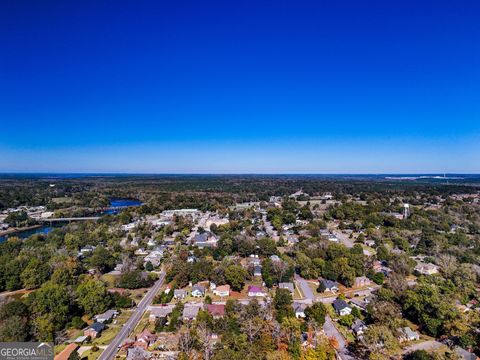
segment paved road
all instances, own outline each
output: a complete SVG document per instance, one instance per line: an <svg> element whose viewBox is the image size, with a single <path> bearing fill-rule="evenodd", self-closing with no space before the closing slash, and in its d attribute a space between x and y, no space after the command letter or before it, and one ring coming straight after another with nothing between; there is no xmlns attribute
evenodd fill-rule
<svg viewBox="0 0 480 360"><path fill-rule="evenodd" d="M152 288L150 289L134 310L131 316L128 320L124 325L120 331L112 341L99 357L98 360L110 360L114 358L119 346L121 346L130 333L135 327L138 323L142 317L146 309L152 302L154 298L160 289L164 281L165 273L162 272L159 278Z"/></svg>
<svg viewBox="0 0 480 360"><path fill-rule="evenodd" d="M351 239L350 239L348 235L342 232L338 231L333 231L333 233L339 240L342 244L349 248L352 248L354 245L354 241Z"/></svg>
<svg viewBox="0 0 480 360"><path fill-rule="evenodd" d="M339 345L338 352L339 357L343 360L353 360L356 358L349 354L347 347L347 343L345 339L335 326L331 318L327 314L323 328L326 335L331 338L332 337L336 339Z"/></svg>
<svg viewBox="0 0 480 360"><path fill-rule="evenodd" d="M280 238L277 231L274 228L270 221L267 220L267 216L265 215L263 215L262 219L264 223L266 232L268 236L270 236L273 240L278 241L279 241Z"/></svg>
<svg viewBox="0 0 480 360"><path fill-rule="evenodd" d="M315 300L315 296L313 292L309 286L307 281L297 274L295 274L295 280L303 294L306 301L313 303Z"/></svg>

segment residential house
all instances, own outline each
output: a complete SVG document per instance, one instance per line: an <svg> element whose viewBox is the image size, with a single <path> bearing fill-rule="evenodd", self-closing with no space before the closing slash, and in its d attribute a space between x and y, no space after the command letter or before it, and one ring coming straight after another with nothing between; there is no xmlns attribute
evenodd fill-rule
<svg viewBox="0 0 480 360"><path fill-rule="evenodd" d="M294 235L289 235L288 237L287 235L287 240L288 244L293 246L294 245L298 243L298 237Z"/></svg>
<svg viewBox="0 0 480 360"><path fill-rule="evenodd" d="M230 294L230 285L223 285L216 287L214 291L213 289L213 294L217 296L224 297L228 297Z"/></svg>
<svg viewBox="0 0 480 360"><path fill-rule="evenodd" d="M305 311L307 307L307 305L303 303L298 302L294 302L292 305L295 313L296 318L305 318L306 316Z"/></svg>
<svg viewBox="0 0 480 360"><path fill-rule="evenodd" d="M357 337L361 335L363 335L364 332L367 328L366 324L361 320L360 319L356 319L354 323L352 324L351 328Z"/></svg>
<svg viewBox="0 0 480 360"><path fill-rule="evenodd" d="M248 296L253 297L265 297L266 295L266 294L262 288L256 286L250 285L248 288Z"/></svg>
<svg viewBox="0 0 480 360"><path fill-rule="evenodd" d="M84 333L85 336L88 336L93 339L98 337L101 333L106 328L105 324L98 322L94 322L94 323L86 328L83 333Z"/></svg>
<svg viewBox="0 0 480 360"><path fill-rule="evenodd" d="M259 265L261 265L261 260L258 256L258 255L251 254L249 258L248 259L249 264L254 266Z"/></svg>
<svg viewBox="0 0 480 360"><path fill-rule="evenodd" d="M136 336L135 347L140 347L146 350L149 347L154 344L157 338L155 334L151 333L148 329L144 329L141 333Z"/></svg>
<svg viewBox="0 0 480 360"><path fill-rule="evenodd" d="M339 289L339 285L337 282L326 279L321 279L319 288L321 288L326 289L322 292L337 292Z"/></svg>
<svg viewBox="0 0 480 360"><path fill-rule="evenodd" d="M289 282L285 282L283 283L279 283L278 285L279 289L285 289L289 290L292 295L294 294L295 288L293 283Z"/></svg>
<svg viewBox="0 0 480 360"><path fill-rule="evenodd" d="M151 358L152 354L146 350L140 347L132 347L127 349L127 360L137 360L141 359L142 360L146 360Z"/></svg>
<svg viewBox="0 0 480 360"><path fill-rule="evenodd" d="M206 288L202 285L197 284L192 287L191 295L194 297L203 297L205 294Z"/></svg>
<svg viewBox="0 0 480 360"><path fill-rule="evenodd" d="M351 313L352 309L344 300L337 298L332 304L337 314L341 316L349 315Z"/></svg>
<svg viewBox="0 0 480 360"><path fill-rule="evenodd" d="M262 275L262 266L260 265L256 265L255 267L254 265L253 275L256 277L261 277Z"/></svg>
<svg viewBox="0 0 480 360"><path fill-rule="evenodd" d="M87 341L88 337L89 336L87 336L83 335L79 336L70 342L78 344L82 344Z"/></svg>
<svg viewBox="0 0 480 360"><path fill-rule="evenodd" d="M143 257L141 256L147 256L149 253L150 252L142 248L138 248L140 249L135 250L134 254L137 256Z"/></svg>
<svg viewBox="0 0 480 360"><path fill-rule="evenodd" d="M185 305L182 316L183 320L189 321L191 320L195 320L201 307L201 305L196 305L189 304Z"/></svg>
<svg viewBox="0 0 480 360"><path fill-rule="evenodd" d="M188 296L188 292L186 290L182 289L175 289L174 292L174 298L180 300L182 300Z"/></svg>
<svg viewBox="0 0 480 360"><path fill-rule="evenodd" d="M82 247L78 253L77 257L83 257L91 253L95 250L96 247L92 245L87 245L83 247Z"/></svg>
<svg viewBox="0 0 480 360"><path fill-rule="evenodd" d="M373 263L373 267L372 267L375 273L383 271L382 270L382 263L378 260Z"/></svg>
<svg viewBox="0 0 480 360"><path fill-rule="evenodd" d="M147 243L147 246L151 248L156 246L157 243L156 242L154 239L149 239Z"/></svg>
<svg viewBox="0 0 480 360"><path fill-rule="evenodd" d="M144 264L147 264L145 263L150 262L154 267L158 267L160 265L163 255L163 251L156 250L152 250L144 259Z"/></svg>
<svg viewBox="0 0 480 360"><path fill-rule="evenodd" d="M150 312L149 319L150 322L155 322L157 319L162 318L166 318L173 310L174 306L172 305L163 305L161 306L152 306L149 308Z"/></svg>
<svg viewBox="0 0 480 360"><path fill-rule="evenodd" d="M363 311L366 311L367 309L367 302L359 299L353 299L351 300L350 301L350 305L352 305Z"/></svg>
<svg viewBox="0 0 480 360"><path fill-rule="evenodd" d="M435 265L431 263L425 263L419 262L414 269L417 272L423 275L432 275L438 273L438 266Z"/></svg>
<svg viewBox="0 0 480 360"><path fill-rule="evenodd" d="M410 327L402 327L404 328L399 328L398 331L399 334L398 339L401 342L405 342L419 340L420 337L419 336L418 332L413 331Z"/></svg>
<svg viewBox="0 0 480 360"><path fill-rule="evenodd" d="M480 358L475 355L475 354L468 351L458 346L456 346L453 351L458 355L461 360L476 360L480 359Z"/></svg>
<svg viewBox="0 0 480 360"><path fill-rule="evenodd" d="M214 318L219 318L224 316L225 314L225 305L221 304L208 304L206 305L206 309L213 317Z"/></svg>
<svg viewBox="0 0 480 360"><path fill-rule="evenodd" d="M354 287L361 287L370 286L371 284L371 280L364 276L360 276L362 277L356 277L355 279L355 283Z"/></svg>
<svg viewBox="0 0 480 360"><path fill-rule="evenodd" d="M281 260L279 256L277 255L271 255L270 258L271 261L274 262L280 262Z"/></svg>
<svg viewBox="0 0 480 360"><path fill-rule="evenodd" d="M117 310L113 310L111 309L101 314L99 314L94 317L95 321L102 323L106 323L110 321L115 317L118 316L119 312Z"/></svg>
<svg viewBox="0 0 480 360"><path fill-rule="evenodd" d="M206 232L199 234L195 235L192 241L193 245L199 247L199 248L212 247L216 247L217 245L218 239L216 235L210 232Z"/></svg>
<svg viewBox="0 0 480 360"><path fill-rule="evenodd" d="M134 221L136 222L128 223L130 224L121 225L121 230L124 231L128 231L132 230L137 226L138 222L139 221Z"/></svg>
<svg viewBox="0 0 480 360"><path fill-rule="evenodd" d="M370 240L365 240L365 245L370 246L368 247L372 247L375 246L375 242L376 241L372 240L368 239Z"/></svg>

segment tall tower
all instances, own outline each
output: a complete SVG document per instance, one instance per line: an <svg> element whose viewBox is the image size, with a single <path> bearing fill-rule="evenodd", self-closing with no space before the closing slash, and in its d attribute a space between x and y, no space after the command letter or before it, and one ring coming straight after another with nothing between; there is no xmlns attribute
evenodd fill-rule
<svg viewBox="0 0 480 360"><path fill-rule="evenodd" d="M407 219L410 214L410 207L408 203L405 203L403 206L403 219Z"/></svg>

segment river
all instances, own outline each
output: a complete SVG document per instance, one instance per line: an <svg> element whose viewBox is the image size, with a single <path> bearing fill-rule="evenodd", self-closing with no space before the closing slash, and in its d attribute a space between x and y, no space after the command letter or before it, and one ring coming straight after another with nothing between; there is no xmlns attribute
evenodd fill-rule
<svg viewBox="0 0 480 360"><path fill-rule="evenodd" d="M109 208L101 213L100 215L114 215L119 213L123 208L130 207L135 207L140 206L143 204L141 201L132 199L111 199L110 202ZM13 236L25 239L35 234L47 234L56 227L49 225L42 225L32 229L14 232L6 235L0 236L0 243L6 240L9 236Z"/></svg>

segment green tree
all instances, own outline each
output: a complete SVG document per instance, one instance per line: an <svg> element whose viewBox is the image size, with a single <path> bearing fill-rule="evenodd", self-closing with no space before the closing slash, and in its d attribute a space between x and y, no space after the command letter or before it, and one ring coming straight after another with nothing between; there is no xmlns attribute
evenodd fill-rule
<svg viewBox="0 0 480 360"><path fill-rule="evenodd" d="M33 315L34 328L37 339L52 341L55 331L61 330L70 319L71 309L71 300L68 289L61 285L55 284L52 282L46 282L36 291L31 293L27 300L30 305L30 309Z"/></svg>
<svg viewBox="0 0 480 360"><path fill-rule="evenodd" d="M315 321L318 326L322 326L325 322L325 317L327 313L327 310L324 304L320 302L316 302L311 306L306 308L305 311L306 319Z"/></svg>
<svg viewBox="0 0 480 360"><path fill-rule="evenodd" d="M104 284L100 280L89 279L82 283L78 286L75 293L76 297L78 303L87 314L92 315L99 314L104 312L108 309L111 304L111 299L108 293Z"/></svg>
<svg viewBox="0 0 480 360"><path fill-rule="evenodd" d="M225 276L227 283L231 286L234 291L240 291L242 290L248 275L247 271L242 267L238 265L231 265L226 268L225 272Z"/></svg>
<svg viewBox="0 0 480 360"><path fill-rule="evenodd" d="M86 260L89 265L97 269L102 273L108 272L114 268L116 263L115 259L111 253L107 249L102 246L98 246Z"/></svg>
<svg viewBox="0 0 480 360"><path fill-rule="evenodd" d="M28 263L26 267L22 272L20 276L24 288L29 289L33 289L38 287L42 285L48 278L50 274L50 269L48 265L36 258L31 258Z"/></svg>
<svg viewBox="0 0 480 360"><path fill-rule="evenodd" d="M277 289L275 295L273 303L276 311L276 318L278 322L282 322L285 317L290 317L295 316L292 306L292 301L293 303L291 292L287 289Z"/></svg>

